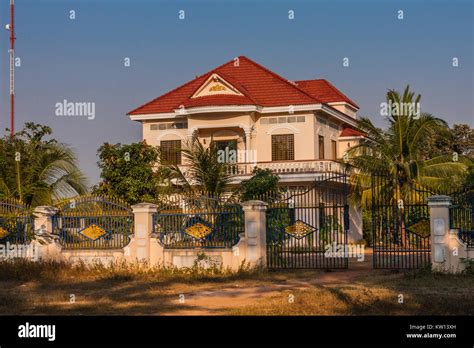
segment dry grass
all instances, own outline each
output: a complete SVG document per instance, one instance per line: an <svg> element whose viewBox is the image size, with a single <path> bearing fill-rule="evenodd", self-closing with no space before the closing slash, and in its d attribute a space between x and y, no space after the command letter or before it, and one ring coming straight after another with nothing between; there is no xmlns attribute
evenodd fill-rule
<svg viewBox="0 0 474 348"><path fill-rule="evenodd" d="M251 306L230 309L228 314L239 315L474 315L474 277L470 275L446 275L415 271L417 272L396 273L384 272L378 275L364 276L349 284L336 286L316 286L309 289L293 291L286 291L282 294L265 299ZM292 295L293 302L289 302Z"/></svg>
<svg viewBox="0 0 474 348"><path fill-rule="evenodd" d="M106 267L99 265L89 267L83 264L73 265L55 262L41 262L16 261L12 262L0 262L0 315L26 314L90 315L164 315L182 314L267 315L373 315L436 314L444 315L459 314L474 314L474 277L470 275L443 275L426 272L415 272L397 273L382 271L366 270L329 272L311 271L273 273L243 266L238 272L214 268L204 269L197 266L182 270L167 268L148 269L122 264ZM179 294L185 294L186 303L179 303ZM294 304L288 301L290 295L294 295ZM398 302L399 294L403 294L403 303ZM73 294L76 301L70 302Z"/></svg>

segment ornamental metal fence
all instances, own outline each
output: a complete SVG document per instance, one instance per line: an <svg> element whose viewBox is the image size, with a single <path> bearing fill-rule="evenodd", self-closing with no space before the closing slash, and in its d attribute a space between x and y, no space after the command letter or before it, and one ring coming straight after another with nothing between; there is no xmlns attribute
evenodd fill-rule
<svg viewBox="0 0 474 348"><path fill-rule="evenodd" d="M190 196L178 194L174 194L159 203L158 212L153 215L153 232L161 242L165 248L173 249L192 248L227 248L231 247L237 243L239 239L239 234L244 233L244 216L242 208L239 203L224 197L215 197L206 195Z"/></svg>
<svg viewBox="0 0 474 348"><path fill-rule="evenodd" d="M117 199L106 197L89 195L72 198L57 205L58 211L52 218L53 234L57 235L64 249L115 249L122 248L128 244L133 233L134 223L134 215L129 205Z"/></svg>
<svg viewBox="0 0 474 348"><path fill-rule="evenodd" d="M407 183L401 186L388 175L383 173L372 176L371 185L372 226L373 246L373 266L377 269L416 269L429 267L431 260L430 213L427 201L428 197L437 194L427 188L414 184Z"/></svg>
<svg viewBox="0 0 474 348"><path fill-rule="evenodd" d="M268 268L273 270L284 269L335 269L348 267L348 256L347 251L349 223L349 213L348 196L349 192L348 175L345 170L340 172L326 173L322 174L309 186L269 193L257 198L267 202L266 223L267 260Z"/></svg>
<svg viewBox="0 0 474 348"><path fill-rule="evenodd" d="M30 208L18 200L12 199L5 199L0 201L0 244L28 244L34 236L34 223Z"/></svg>
<svg viewBox="0 0 474 348"><path fill-rule="evenodd" d="M452 204L449 210L450 222L450 228L458 230L458 237L469 247L474 249L474 192L464 192L450 195L453 199Z"/></svg>

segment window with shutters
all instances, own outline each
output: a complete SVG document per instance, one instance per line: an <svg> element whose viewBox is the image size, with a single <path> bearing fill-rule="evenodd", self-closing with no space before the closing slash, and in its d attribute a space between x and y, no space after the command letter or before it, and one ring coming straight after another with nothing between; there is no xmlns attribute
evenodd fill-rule
<svg viewBox="0 0 474 348"><path fill-rule="evenodd" d="M161 155L161 164L168 164L181 165L181 140L171 140L169 141L160 141Z"/></svg>
<svg viewBox="0 0 474 348"><path fill-rule="evenodd" d="M288 134L286 135L272 135L272 161L294 160L294 134Z"/></svg>

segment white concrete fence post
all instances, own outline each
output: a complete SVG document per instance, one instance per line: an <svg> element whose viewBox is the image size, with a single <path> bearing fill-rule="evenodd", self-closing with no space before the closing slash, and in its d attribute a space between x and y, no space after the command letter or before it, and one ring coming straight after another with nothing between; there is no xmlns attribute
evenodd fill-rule
<svg viewBox="0 0 474 348"><path fill-rule="evenodd" d="M58 212L58 209L50 206L37 206L34 210L34 230L37 231L45 232L49 233L53 233L53 224L52 220L54 215Z"/></svg>
<svg viewBox="0 0 474 348"><path fill-rule="evenodd" d="M54 260L58 261L61 260L61 252L62 248L55 238L51 236L53 233L53 216L58 212L57 208L49 206L37 206L33 212L35 240L31 243L37 251L37 256L44 260Z"/></svg>
<svg viewBox="0 0 474 348"><path fill-rule="evenodd" d="M153 231L153 214L157 212L157 205L150 203L140 203L132 206L132 210L134 215L134 230L133 243L131 243L128 256L133 260L148 263L150 262L151 254L150 248L151 244L151 235Z"/></svg>
<svg viewBox="0 0 474 348"><path fill-rule="evenodd" d="M245 226L245 232L246 250L245 261L252 265L265 267L267 266L266 247L266 217L267 203L257 200L251 200L241 203L244 212Z"/></svg>
<svg viewBox="0 0 474 348"><path fill-rule="evenodd" d="M463 241L459 239L458 230L450 228L450 215L451 197L440 195L438 196L432 196L428 198L428 205L430 209L430 216L431 238L432 251L431 255L432 263L432 269L436 271L448 273L456 273L464 271L466 266L463 262L464 259L474 259L474 249L467 246Z"/></svg>
<svg viewBox="0 0 474 348"><path fill-rule="evenodd" d="M451 260L449 246L450 223L449 218L449 209L451 205L451 197L442 195L428 197L428 204L430 211L431 248L431 259L432 269L435 271L439 271L443 272L450 271L451 265Z"/></svg>

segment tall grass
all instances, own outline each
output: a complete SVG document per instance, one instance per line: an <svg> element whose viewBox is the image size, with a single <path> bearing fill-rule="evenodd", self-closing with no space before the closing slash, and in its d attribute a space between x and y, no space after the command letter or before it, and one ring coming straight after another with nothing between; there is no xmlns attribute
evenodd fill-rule
<svg viewBox="0 0 474 348"><path fill-rule="evenodd" d="M238 270L234 271L230 269L219 267L218 265L204 266L198 258L192 267L180 268L165 266L149 267L145 264L140 265L124 262L111 263L107 265L100 263L87 264L83 262L72 263L63 261L43 261L35 262L23 259L13 259L0 261L0 280L45 281L67 281L72 279L76 280L80 279L89 280L95 279L138 280L192 280L224 280L255 278L265 272L263 268L252 267L244 263L241 264Z"/></svg>

